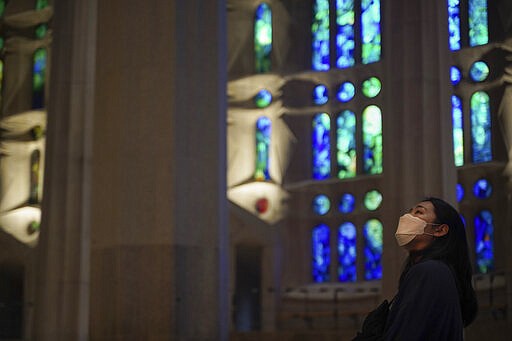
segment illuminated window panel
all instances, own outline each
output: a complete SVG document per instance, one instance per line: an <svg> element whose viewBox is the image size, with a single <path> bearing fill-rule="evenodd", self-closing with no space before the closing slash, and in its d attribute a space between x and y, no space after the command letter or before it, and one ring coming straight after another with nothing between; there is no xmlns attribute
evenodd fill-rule
<svg viewBox="0 0 512 341"><path fill-rule="evenodd" d="M489 199L492 193L492 186L490 182L486 179L482 178L483 179L479 179L474 183L473 188L473 193L476 198L481 199Z"/></svg>
<svg viewBox="0 0 512 341"><path fill-rule="evenodd" d="M271 120L266 117L260 117L256 123L256 167L254 176L255 180L263 181L270 179L269 172L269 155L270 151L271 131Z"/></svg>
<svg viewBox="0 0 512 341"><path fill-rule="evenodd" d="M487 64L485 62L481 61L477 61L472 64L469 71L470 76L473 81L477 82L481 82L487 79L487 78L489 74L489 68Z"/></svg>
<svg viewBox="0 0 512 341"><path fill-rule="evenodd" d="M451 66L450 71L450 76L451 82L453 86L458 85L462 79L462 74L459 68L455 66Z"/></svg>
<svg viewBox="0 0 512 341"><path fill-rule="evenodd" d="M48 0L36 0L36 9L38 10L48 7Z"/></svg>
<svg viewBox="0 0 512 341"><path fill-rule="evenodd" d="M488 43L488 28L487 5L487 0L469 0L468 6L469 20L469 42L470 46L475 46L484 45Z"/></svg>
<svg viewBox="0 0 512 341"><path fill-rule="evenodd" d="M357 278L356 255L356 227L350 222L343 222L338 229L338 280L341 282L354 282Z"/></svg>
<svg viewBox="0 0 512 341"><path fill-rule="evenodd" d="M326 86L322 84L316 85L313 91L313 103L316 105L323 105L327 103L329 98L328 95L328 90Z"/></svg>
<svg viewBox="0 0 512 341"><path fill-rule="evenodd" d="M35 204L39 203L39 189L40 185L39 181L40 165L40 155L41 155L40 151L36 149L31 153L30 166L30 189L29 204Z"/></svg>
<svg viewBox="0 0 512 341"><path fill-rule="evenodd" d="M256 73L262 73L269 72L271 68L272 34L272 12L268 4L262 2L256 9L254 25L254 43L255 65L255 69Z"/></svg>
<svg viewBox="0 0 512 341"><path fill-rule="evenodd" d="M472 95L470 104L471 106L471 121L472 143L472 155L474 163L478 163L490 161L492 160L491 140L491 117L490 110L489 95L481 90Z"/></svg>
<svg viewBox="0 0 512 341"><path fill-rule="evenodd" d="M362 91L363 95L369 98L373 98L377 96L380 93L381 89L381 81L376 77L371 77L362 82Z"/></svg>
<svg viewBox="0 0 512 341"><path fill-rule="evenodd" d="M271 103L273 98L271 92L265 89L262 89L255 95L253 100L257 108L263 108L268 107Z"/></svg>
<svg viewBox="0 0 512 341"><path fill-rule="evenodd" d="M338 171L337 176L341 179L355 177L356 175L356 118L354 113L349 110L344 110L338 115L337 122L337 157Z"/></svg>
<svg viewBox="0 0 512 341"><path fill-rule="evenodd" d="M361 0L361 26L362 48L362 63L367 64L379 61L381 56L381 42L380 19L381 19L380 12L380 0Z"/></svg>
<svg viewBox="0 0 512 341"><path fill-rule="evenodd" d="M493 216L491 212L487 210L482 210L474 219L474 223L476 263L477 271L480 273L490 273L494 268L494 233Z"/></svg>
<svg viewBox="0 0 512 341"><path fill-rule="evenodd" d="M460 0L447 0L448 8L448 21L449 43L449 48L453 51L461 49L461 39L460 16Z"/></svg>
<svg viewBox="0 0 512 341"><path fill-rule="evenodd" d="M313 210L316 214L321 215L325 215L330 209L331 204L329 198L325 195L321 194L314 197L312 205Z"/></svg>
<svg viewBox="0 0 512 341"><path fill-rule="evenodd" d="M329 42L330 36L329 31L330 27L329 12L329 0L315 0L313 7L312 39L312 69L318 71L325 71L330 69L330 49Z"/></svg>
<svg viewBox="0 0 512 341"><path fill-rule="evenodd" d="M362 118L363 120L362 124L363 144L363 170L365 174L381 174L383 169L382 166L383 162L382 149L382 125L381 112L380 108L374 105L370 105L363 112Z"/></svg>
<svg viewBox="0 0 512 341"><path fill-rule="evenodd" d="M329 227L324 224L320 224L313 228L312 235L312 273L313 281L318 283L325 282L329 281L330 277L329 271L330 265L330 234Z"/></svg>
<svg viewBox="0 0 512 341"><path fill-rule="evenodd" d="M382 195L379 191L375 190L371 190L366 193L364 197L364 205L368 210L372 211L376 210L381 206L382 200Z"/></svg>
<svg viewBox="0 0 512 341"><path fill-rule="evenodd" d="M330 177L331 160L330 159L330 117L325 113L316 114L312 124L313 128L312 137L313 161L313 178L318 180Z"/></svg>
<svg viewBox="0 0 512 341"><path fill-rule="evenodd" d="M461 202L463 200L465 193L464 187L459 183L456 186L456 194L457 202Z"/></svg>
<svg viewBox="0 0 512 341"><path fill-rule="evenodd" d="M354 8L354 0L336 0L336 24L337 28L336 43L336 49L337 53L336 58L336 66L339 68L347 68L355 65L354 52L355 45L354 30L355 15Z"/></svg>
<svg viewBox="0 0 512 341"><path fill-rule="evenodd" d="M363 228L364 240L365 269L365 280L376 280L382 278L382 262L383 240L383 227L381 222L376 219L370 219L365 223Z"/></svg>
<svg viewBox="0 0 512 341"><path fill-rule="evenodd" d="M45 103L44 104L45 90L46 70L47 52L45 48L41 48L36 50L33 56L33 78L32 109L39 109L44 107Z"/></svg>
<svg viewBox="0 0 512 341"><path fill-rule="evenodd" d="M339 204L338 208L340 212L344 214L348 214L354 211L355 205L355 198L353 194L349 193L343 193L339 202Z"/></svg>
<svg viewBox="0 0 512 341"><path fill-rule="evenodd" d="M464 163L464 157L463 134L463 121L462 102L460 98L456 95L452 95L452 110L453 138L454 158L454 162L455 166L462 166Z"/></svg>
<svg viewBox="0 0 512 341"><path fill-rule="evenodd" d="M355 87L353 83L349 82L343 82L338 88L337 97L340 102L344 103L348 102L354 98L355 94Z"/></svg>

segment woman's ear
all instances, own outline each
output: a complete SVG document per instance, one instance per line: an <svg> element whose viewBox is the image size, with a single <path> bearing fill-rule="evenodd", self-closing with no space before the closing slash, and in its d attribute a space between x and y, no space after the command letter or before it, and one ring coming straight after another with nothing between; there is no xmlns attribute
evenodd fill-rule
<svg viewBox="0 0 512 341"><path fill-rule="evenodd" d="M443 236L447 234L448 234L449 230L449 226L447 224L443 224L439 226L437 226L435 227L434 232L434 236L439 237Z"/></svg>

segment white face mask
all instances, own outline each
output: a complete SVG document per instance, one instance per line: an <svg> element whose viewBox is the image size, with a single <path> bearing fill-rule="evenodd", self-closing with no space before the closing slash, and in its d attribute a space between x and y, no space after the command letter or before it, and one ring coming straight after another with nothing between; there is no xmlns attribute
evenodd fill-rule
<svg viewBox="0 0 512 341"><path fill-rule="evenodd" d="M401 246L407 245L409 243L414 239L416 235L421 235L423 234L434 235L429 233L425 233L425 227L428 225L442 225L440 224L436 224L428 223L423 220L408 213L400 217L398 226L395 235L398 245Z"/></svg>

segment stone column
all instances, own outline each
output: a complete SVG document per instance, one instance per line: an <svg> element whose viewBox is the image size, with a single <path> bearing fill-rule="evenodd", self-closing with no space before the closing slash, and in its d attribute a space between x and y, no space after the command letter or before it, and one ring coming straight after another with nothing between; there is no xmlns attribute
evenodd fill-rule
<svg viewBox="0 0 512 341"><path fill-rule="evenodd" d="M450 101L449 62L450 57L448 47L446 1L401 0L384 3L385 18L394 18L385 23L383 53L386 73L383 83L383 91L387 100L383 113L384 145L384 173L390 175L384 185L384 210L386 211L384 241L386 248L383 255L385 267L383 285L384 295L391 297L395 293L405 254L396 244L394 234L400 214L424 196L438 196L455 205L456 170L453 159Z"/></svg>

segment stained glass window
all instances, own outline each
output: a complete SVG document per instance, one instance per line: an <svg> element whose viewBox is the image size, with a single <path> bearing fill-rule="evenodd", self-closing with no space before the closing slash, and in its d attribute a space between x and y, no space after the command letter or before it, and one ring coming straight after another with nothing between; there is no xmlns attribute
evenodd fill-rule
<svg viewBox="0 0 512 341"><path fill-rule="evenodd" d="M313 200L312 207L314 212L319 215L324 215L329 211L330 207L330 202L329 198L325 195L321 194L314 197Z"/></svg>
<svg viewBox="0 0 512 341"><path fill-rule="evenodd" d="M383 227L381 222L376 219L370 219L365 223L363 228L364 240L365 269L365 280L374 280L382 278L382 266L383 236Z"/></svg>
<svg viewBox="0 0 512 341"><path fill-rule="evenodd" d="M347 214L353 212L355 205L355 198L353 194L349 193L343 193L339 202L339 211L344 214Z"/></svg>
<svg viewBox="0 0 512 341"><path fill-rule="evenodd" d="M489 74L489 68L487 64L483 61L475 61L471 66L469 72L471 79L476 82L481 82L487 79L487 78Z"/></svg>
<svg viewBox="0 0 512 341"><path fill-rule="evenodd" d="M269 158L271 135L271 120L267 117L262 116L258 119L256 123L256 167L255 171L254 178L261 181L270 179L269 170Z"/></svg>
<svg viewBox="0 0 512 341"><path fill-rule="evenodd" d="M463 121L462 102L460 98L456 95L452 95L452 108L453 138L454 158L454 162L455 166L462 166L464 163L464 156L463 133Z"/></svg>
<svg viewBox="0 0 512 341"><path fill-rule="evenodd" d="M454 86L459 84L462 78L462 74L459 68L455 66L451 66L450 71L450 77L451 81Z"/></svg>
<svg viewBox="0 0 512 341"><path fill-rule="evenodd" d="M337 53L336 58L336 66L339 68L346 68L355 65L354 52L355 45L354 30L355 15L354 8L354 0L336 0L336 24L337 29L336 42L336 47Z"/></svg>
<svg viewBox="0 0 512 341"><path fill-rule="evenodd" d="M40 185L39 181L40 167L40 155L41 155L40 151L36 149L31 153L30 166L30 189L29 204L35 204L39 203L39 189Z"/></svg>
<svg viewBox="0 0 512 341"><path fill-rule="evenodd" d="M33 87L32 108L37 109L44 107L45 88L46 70L47 52L45 48L40 48L35 51L33 58Z"/></svg>
<svg viewBox="0 0 512 341"><path fill-rule="evenodd" d="M449 42L449 46L451 51L459 50L461 47L461 39L460 16L460 0L448 0L448 20Z"/></svg>
<svg viewBox="0 0 512 341"><path fill-rule="evenodd" d="M337 154L338 174L338 178L342 179L356 176L356 118L354 113L349 110L344 110L338 115L337 122Z"/></svg>
<svg viewBox="0 0 512 341"><path fill-rule="evenodd" d="M316 114L313 120L312 144L313 150L313 178L318 179L324 179L329 177L331 164L330 159L330 117L325 113Z"/></svg>
<svg viewBox="0 0 512 341"><path fill-rule="evenodd" d="M354 282L357 278L356 255L356 227L350 222L343 222L338 229L338 280L341 282Z"/></svg>
<svg viewBox="0 0 512 341"><path fill-rule="evenodd" d="M461 202L464 197L465 193L464 186L463 188L462 184L458 183L456 186L456 194L457 202Z"/></svg>
<svg viewBox="0 0 512 341"><path fill-rule="evenodd" d="M364 197L364 205L368 210L373 211L379 208L382 202L382 194L377 190L371 190L366 193Z"/></svg>
<svg viewBox="0 0 512 341"><path fill-rule="evenodd" d="M488 29L487 6L487 0L469 0L468 6L469 20L469 42L470 46L475 46L484 45L488 43Z"/></svg>
<svg viewBox="0 0 512 341"><path fill-rule="evenodd" d="M493 216L491 212L487 210L483 210L474 218L475 234L476 263L478 272L481 273L488 273L494 269L494 233Z"/></svg>
<svg viewBox="0 0 512 341"><path fill-rule="evenodd" d="M262 88L254 97L254 102L257 108L264 108L270 105L272 101L272 95L269 90L263 89Z"/></svg>
<svg viewBox="0 0 512 341"><path fill-rule="evenodd" d="M6 2L8 1L4 0L0 0L0 17L3 16L5 10Z"/></svg>
<svg viewBox="0 0 512 341"><path fill-rule="evenodd" d="M316 85L313 91L313 101L315 105L322 105L327 103L329 98L328 97L328 90L326 86L322 84L318 84L320 85Z"/></svg>
<svg viewBox="0 0 512 341"><path fill-rule="evenodd" d="M312 235L312 276L314 282L325 282L329 281L330 255L330 240L329 236L330 232L328 226L324 224L320 224L313 228Z"/></svg>
<svg viewBox="0 0 512 341"><path fill-rule="evenodd" d="M472 143L472 155L474 163L478 163L490 161L492 160L491 140L491 117L490 110L489 95L481 90L473 94L471 98L471 121Z"/></svg>
<svg viewBox="0 0 512 341"><path fill-rule="evenodd" d="M348 82L343 82L338 88L337 97L339 101L344 103L349 101L353 99L355 94L355 87L353 83L346 81Z"/></svg>
<svg viewBox="0 0 512 341"><path fill-rule="evenodd" d="M367 64L379 61L381 56L381 39L380 22L381 18L380 13L380 0L361 0L361 26L362 48L362 63Z"/></svg>
<svg viewBox="0 0 512 341"><path fill-rule="evenodd" d="M376 77L371 77L362 82L362 92L365 96L369 98L373 98L377 96L380 93L381 89L381 81Z"/></svg>
<svg viewBox="0 0 512 341"><path fill-rule="evenodd" d="M313 7L312 39L312 69L318 71L325 71L330 69L330 50L329 41L330 37L329 32L330 27L329 12L329 0L315 0Z"/></svg>
<svg viewBox="0 0 512 341"><path fill-rule="evenodd" d="M476 198L483 199L487 199L491 196L492 192L492 186L490 182L486 179L482 178L483 179L479 179L474 183L473 188L473 194L474 194Z"/></svg>
<svg viewBox="0 0 512 341"><path fill-rule="evenodd" d="M255 64L255 69L256 73L270 72L271 68L272 34L272 12L268 4L262 2L256 9L254 25L254 42Z"/></svg>
<svg viewBox="0 0 512 341"><path fill-rule="evenodd" d="M369 105L363 112L362 135L363 133L363 166L365 174L382 174L382 163L383 159L382 152L382 129L381 112L380 108L374 105Z"/></svg>

